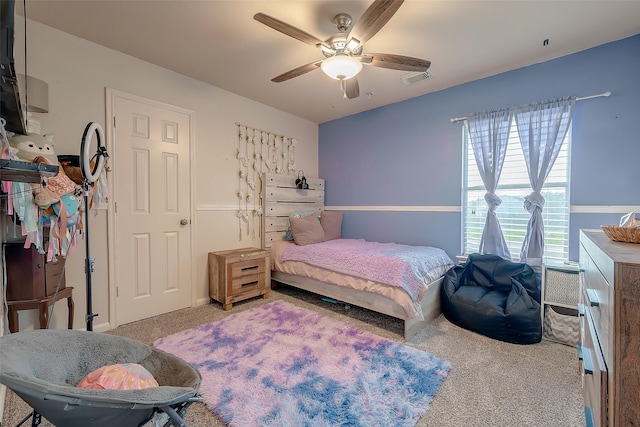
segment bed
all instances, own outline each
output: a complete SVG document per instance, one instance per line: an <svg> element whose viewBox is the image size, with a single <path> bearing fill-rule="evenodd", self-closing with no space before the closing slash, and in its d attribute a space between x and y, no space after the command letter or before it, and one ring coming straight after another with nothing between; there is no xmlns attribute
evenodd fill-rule
<svg viewBox="0 0 640 427"><path fill-rule="evenodd" d="M263 175L262 190L263 202L262 247L271 251L272 280L281 283L397 318L404 322L404 336L407 341L424 328L426 324L440 314L440 289L444 273L454 264L441 249L431 248L441 252L439 258L447 260L421 277L421 287L410 293L397 286L391 286L369 279L364 275L345 274L328 268L295 260L281 261L289 246L296 244L283 239L287 231L289 215L297 211L324 211L324 179L307 178L309 190L298 190L295 183L296 177L284 175L267 173ZM348 239L341 239L345 245L356 244ZM322 242L309 247L322 246ZM416 250L424 248L415 246Z"/></svg>

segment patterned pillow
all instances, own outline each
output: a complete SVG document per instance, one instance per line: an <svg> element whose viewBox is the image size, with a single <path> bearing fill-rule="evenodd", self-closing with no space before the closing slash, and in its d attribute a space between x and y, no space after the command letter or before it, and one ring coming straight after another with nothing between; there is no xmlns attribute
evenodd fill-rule
<svg viewBox="0 0 640 427"><path fill-rule="evenodd" d="M150 372L141 365L132 363L119 364L104 366L90 373L81 380L76 386L80 388L93 389L126 390L133 390L159 386L157 382L153 377Z"/></svg>
<svg viewBox="0 0 640 427"><path fill-rule="evenodd" d="M47 187L50 191L59 196L74 193L76 188L76 183L71 180L66 174L60 165L58 174L53 177L48 178L44 178ZM32 161L35 163L43 163L51 165L52 164L46 157L42 156L38 156Z"/></svg>

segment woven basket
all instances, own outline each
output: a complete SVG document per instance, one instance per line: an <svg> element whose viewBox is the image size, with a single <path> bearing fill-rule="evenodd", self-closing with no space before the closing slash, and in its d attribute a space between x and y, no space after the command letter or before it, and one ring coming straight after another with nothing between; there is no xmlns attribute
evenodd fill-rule
<svg viewBox="0 0 640 427"><path fill-rule="evenodd" d="M622 227L609 225L607 226L600 226L604 232L611 240L620 242L633 243L640 243L640 228L634 227Z"/></svg>

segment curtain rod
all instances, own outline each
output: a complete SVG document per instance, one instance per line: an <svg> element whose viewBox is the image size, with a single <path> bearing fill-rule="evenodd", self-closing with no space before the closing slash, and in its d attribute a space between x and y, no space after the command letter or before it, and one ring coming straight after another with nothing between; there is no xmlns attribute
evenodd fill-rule
<svg viewBox="0 0 640 427"><path fill-rule="evenodd" d="M599 94L592 95L590 96L578 97L574 100L579 101L584 100L601 97L607 97L611 95L611 91L606 91L606 92ZM451 123L462 121L467 119L466 115L465 117L461 117L451 118L450 121ZM513 109L519 109L523 107L517 107L515 108L510 108Z"/></svg>

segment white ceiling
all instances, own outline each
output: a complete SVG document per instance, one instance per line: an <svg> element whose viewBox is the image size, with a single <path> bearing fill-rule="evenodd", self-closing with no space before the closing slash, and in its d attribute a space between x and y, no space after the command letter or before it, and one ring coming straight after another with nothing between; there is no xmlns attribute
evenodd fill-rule
<svg viewBox="0 0 640 427"><path fill-rule="evenodd" d="M319 69L282 83L271 83L271 78L296 67L324 58L320 50L278 32L254 20L253 14L262 12L299 28L323 40L338 31L331 20L338 12L347 12L356 22L373 0L325 1L303 0L292 1L240 0L223 1L187 0L158 1L148 0L127 1L107 0L27 0L27 17L58 29L318 123L331 120L554 58L640 33L640 1L445 1L407 0L384 28L365 44L363 53L391 53L431 60L431 78L406 87L400 79L406 72L366 66L359 76L360 97L353 100L343 99L338 82L324 75ZM16 9L22 16L22 1L17 0ZM548 46L542 46L545 39L549 40ZM597 68L607 64L592 64Z"/></svg>

